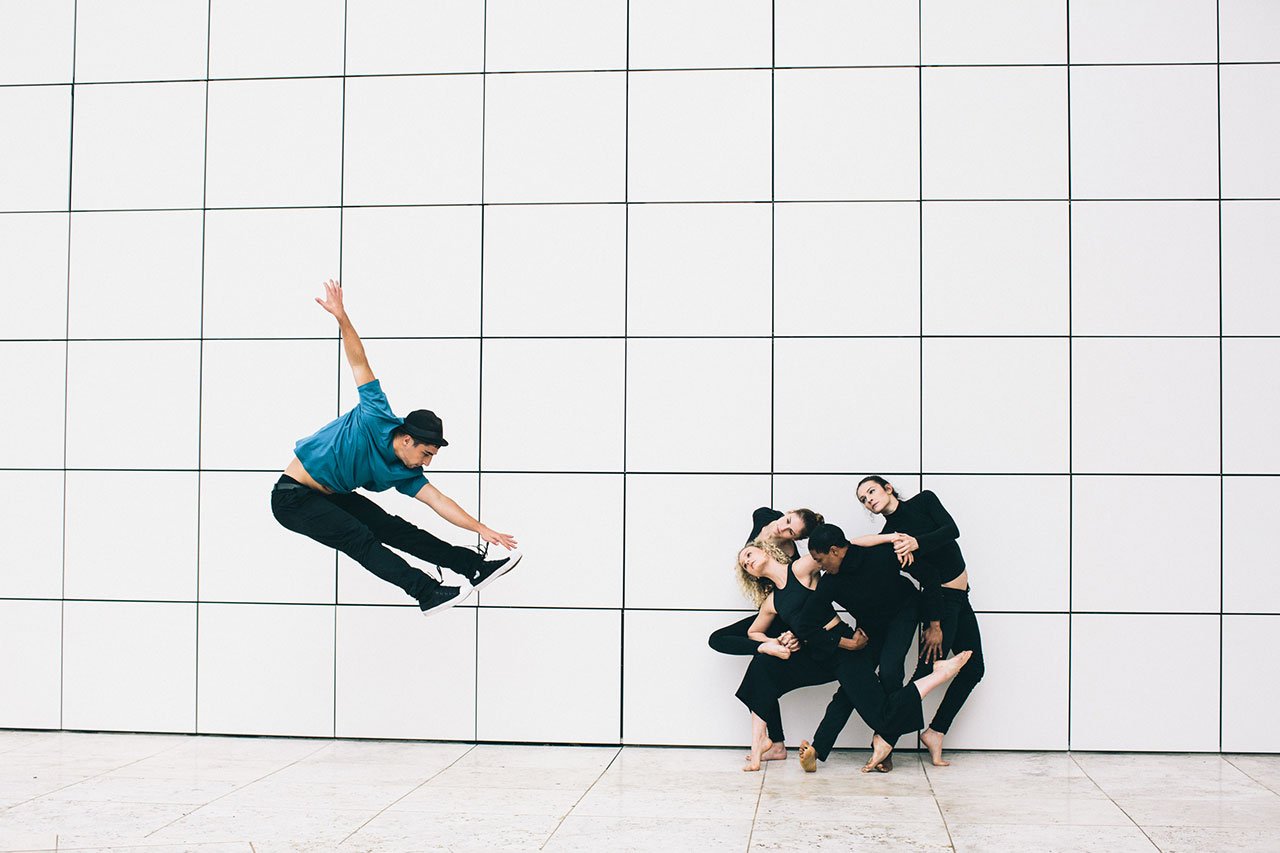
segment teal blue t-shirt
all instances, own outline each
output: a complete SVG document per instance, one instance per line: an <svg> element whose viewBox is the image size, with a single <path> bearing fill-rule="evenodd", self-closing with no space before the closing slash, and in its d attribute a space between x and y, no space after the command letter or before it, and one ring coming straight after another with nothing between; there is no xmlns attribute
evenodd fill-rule
<svg viewBox="0 0 1280 853"><path fill-rule="evenodd" d="M359 488L379 492L393 487L405 495L414 496L429 482L420 469L407 467L394 455L390 432L404 422L392 412L378 379L358 386L359 400L358 405L313 434L296 442L294 452L307 472L320 484L336 492L349 492Z"/></svg>

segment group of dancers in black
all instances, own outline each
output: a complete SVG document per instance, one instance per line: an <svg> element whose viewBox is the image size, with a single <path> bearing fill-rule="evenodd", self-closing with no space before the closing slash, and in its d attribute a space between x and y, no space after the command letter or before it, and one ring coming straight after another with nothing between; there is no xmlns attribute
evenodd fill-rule
<svg viewBox="0 0 1280 853"><path fill-rule="evenodd" d="M753 740L744 770L759 770L762 761L783 759L787 756L779 703L780 696L798 688L835 682L839 684L812 739L799 744L801 768L812 773L827 756L854 710L873 731L872 753L862 772L892 771L892 752L900 736L918 731L935 767L950 764L942 758L943 741L956 715L984 673L979 628L969 600L968 572L958 544L959 527L932 491L903 500L883 477L868 476L857 485L857 498L864 507L885 519L881 533L848 540L842 530L808 508L782 512L765 507L754 511L752 533L738 555L736 567L744 592L759 608L758 613L712 633L710 646L721 653L753 656L736 695L751 712ZM952 681L929 726L924 729L922 698ZM918 662L909 680L904 683L905 663L918 632L920 639ZM846 609L854 624L837 615L836 604ZM807 540L807 554L801 556L796 542Z"/></svg>

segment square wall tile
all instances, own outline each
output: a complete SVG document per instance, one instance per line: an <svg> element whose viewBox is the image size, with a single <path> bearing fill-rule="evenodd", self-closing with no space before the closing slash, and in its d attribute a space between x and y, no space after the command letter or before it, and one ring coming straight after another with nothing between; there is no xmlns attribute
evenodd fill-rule
<svg viewBox="0 0 1280 853"><path fill-rule="evenodd" d="M674 71L633 75L629 82L628 105L629 112L627 174L628 198L633 201L753 201L771 197L770 71Z"/></svg>
<svg viewBox="0 0 1280 853"><path fill-rule="evenodd" d="M773 505L780 510L807 507L823 515L825 521L841 528L850 539L867 534L880 533L884 526L884 518L867 510L856 499L857 485L864 476L873 473L883 476L902 495L916 494L920 489L920 477L918 473L901 473L880 469L844 474L774 475L773 480ZM807 551L807 545L802 545L801 552Z"/></svg>
<svg viewBox="0 0 1280 853"><path fill-rule="evenodd" d="M920 330L920 207L915 203L794 203L774 207L774 331L780 335L917 335Z"/></svg>
<svg viewBox="0 0 1280 853"><path fill-rule="evenodd" d="M621 611L556 609L552 610L482 609L477 611L478 629L476 701L478 705L476 738L480 740L546 743L619 743L620 683L617 675L621 654ZM574 655L547 654L547 644L536 640L553 637L577 638Z"/></svg>
<svg viewBox="0 0 1280 853"><path fill-rule="evenodd" d="M993 199L1043 199L1066 198L1068 187L1067 102L1067 72L1061 68L938 68L924 69L922 85L923 195L928 198Z"/></svg>
<svg viewBox="0 0 1280 853"><path fill-rule="evenodd" d="M1221 579L1220 486L1219 477L1081 477L1074 478L1072 509L1072 609L1086 611L1216 612L1219 608ZM1135 531L1139 545L1133 548Z"/></svg>
<svg viewBox="0 0 1280 853"><path fill-rule="evenodd" d="M492 471L618 471L622 465L624 441L624 342L616 340L548 340L490 340L485 343L481 387L483 410L491 416L482 419L482 468ZM518 419L503 415L519 411ZM530 432L529 424L537 424L539 428Z"/></svg>
<svg viewBox="0 0 1280 853"><path fill-rule="evenodd" d="M1218 204L1214 202L1181 202L1075 202L1072 215L1071 259L1072 287L1071 294L1072 332L1083 335L1217 335L1219 288Z"/></svg>
<svg viewBox="0 0 1280 853"><path fill-rule="evenodd" d="M627 268L627 332L633 335L769 335L770 327L772 252L771 210L768 205L736 204L651 204L630 207L625 252Z"/></svg>
<svg viewBox="0 0 1280 853"><path fill-rule="evenodd" d="M621 607L623 602L624 481L623 474L482 474L480 516L496 529L514 534L525 556L517 569L479 595L480 605L535 607ZM592 532L589 547L569 547L564 535L566 511L572 514L575 529ZM500 547L489 556L500 557Z"/></svg>
<svg viewBox="0 0 1280 853"><path fill-rule="evenodd" d="M930 339L925 341L922 374L923 468L931 472L1046 473L1064 472L1068 469L1070 416L1069 412L1070 362L1068 342L1062 339Z"/></svg>
<svg viewBox="0 0 1280 853"><path fill-rule="evenodd" d="M1280 8L1268 0L1222 0L1218 4L1218 40L1220 48L1220 59L1224 62L1263 62L1280 60Z"/></svg>
<svg viewBox="0 0 1280 853"><path fill-rule="evenodd" d="M114 341L110 342L72 342L68 347L67 440L66 465L75 468L166 468L191 469L197 466L199 438L201 355L199 341Z"/></svg>
<svg viewBox="0 0 1280 853"><path fill-rule="evenodd" d="M1268 538L1257 534L1271 525L1276 505L1280 507L1280 477L1224 477L1223 482L1222 536L1223 540L1223 609L1228 612L1243 612L1280 613L1280 574L1262 569L1272 560Z"/></svg>
<svg viewBox="0 0 1280 853"><path fill-rule="evenodd" d="M205 83L142 83L87 86L78 91L75 99L72 206L79 209L110 208L198 208L203 204L204 159Z"/></svg>
<svg viewBox="0 0 1280 853"><path fill-rule="evenodd" d="M206 75L210 0L135 0L129 4L106 0L80 0L75 7L75 74L77 82L203 79Z"/></svg>
<svg viewBox="0 0 1280 853"><path fill-rule="evenodd" d="M195 599L197 581L198 475L194 472L134 472L72 471L67 473L64 590L67 598L119 600L162 600L189 601ZM145 518L146 536L140 539L138 522Z"/></svg>
<svg viewBox="0 0 1280 853"><path fill-rule="evenodd" d="M402 418L415 409L429 409L443 420L448 445L435 457L424 473L429 477L436 471L475 470L478 466L479 438L479 413L480 342L472 340L371 340L365 342L366 353L394 413ZM359 398L353 375L344 359L340 379L339 411L345 412L357 406Z"/></svg>
<svg viewBox="0 0 1280 853"><path fill-rule="evenodd" d="M102 731L188 732L194 729L196 698L196 605L176 603L69 602L65 605L62 726L66 728Z"/></svg>
<svg viewBox="0 0 1280 853"><path fill-rule="evenodd" d="M336 205L340 200L342 161L342 81L338 79L232 81L211 83L208 91L206 174L206 204L211 207L247 206Z"/></svg>
<svg viewBox="0 0 1280 853"><path fill-rule="evenodd" d="M365 338L445 335L474 336L479 334L480 314L481 218L480 207L408 207L345 209L342 230L342 279L345 301L358 310L360 332Z"/></svg>
<svg viewBox="0 0 1280 853"><path fill-rule="evenodd" d="M75 40L75 0L50 0L39 4L16 2L7 3L0 15L4 25L0 27L0 84L39 83L65 83L71 81Z"/></svg>
<svg viewBox="0 0 1280 853"><path fill-rule="evenodd" d="M350 557L339 552L337 556L338 569L337 588L339 604L379 605L397 605L409 608L418 615L417 603L398 587L379 578ZM391 515L400 517L450 544L471 547L482 544L476 534L459 528L446 521L425 504L391 489L379 493L359 492ZM431 471L429 475L431 484L456 502L467 512L478 518L480 510L480 475L476 473L448 473ZM462 577L402 551L401 555L412 566L453 587L465 582ZM501 519L491 519L493 527L502 532L510 532ZM463 606L472 608L477 601L471 597ZM492 553L495 558L502 551L499 547Z"/></svg>
<svg viewBox="0 0 1280 853"><path fill-rule="evenodd" d="M0 518L0 541L5 542L5 567L0 576L0 598L62 598L63 569L64 472L60 471L0 471L0 493L22 496Z"/></svg>
<svg viewBox="0 0 1280 853"><path fill-rule="evenodd" d="M471 740L475 739L475 609L455 608L425 619L416 608L354 607L339 607L336 634L336 683L335 736L357 738ZM405 658L412 659L414 677L406 678Z"/></svg>
<svg viewBox="0 0 1280 853"><path fill-rule="evenodd" d="M1222 195L1232 197L1261 197L1274 198L1280 194L1280 169L1274 162L1274 152L1280 143L1280 109L1275 105L1280 96L1280 66L1272 65L1223 66L1221 72L1221 177Z"/></svg>
<svg viewBox="0 0 1280 853"><path fill-rule="evenodd" d="M1274 366L1280 356L1280 339L1230 339L1222 341L1222 454L1223 470L1235 473L1280 473L1280 449L1275 442L1280 426L1280 390L1275 383Z"/></svg>
<svg viewBox="0 0 1280 853"><path fill-rule="evenodd" d="M1069 7L1070 24L1071 61L1079 63L1102 63L1215 62L1217 55L1216 34L1218 12L1215 0L1189 0L1175 4L1154 0L1129 0L1123 4L1103 0L1075 0Z"/></svg>
<svg viewBox="0 0 1280 853"><path fill-rule="evenodd" d="M1077 750L1112 750L1178 752L1219 750L1219 616L1190 615L1077 615L1072 618L1071 653L1071 748ZM1178 654L1153 654L1153 643L1168 639L1177 646ZM1134 679L1135 667L1116 665L1117 661L1142 661L1140 681Z"/></svg>
<svg viewBox="0 0 1280 853"><path fill-rule="evenodd" d="M336 341L206 341L204 345L201 394L201 464L207 469L282 471L289 461L295 443L337 417L337 375L340 346Z"/></svg>
<svg viewBox="0 0 1280 853"><path fill-rule="evenodd" d="M0 114L4 114L8 127L22 127L23 133L0 136L0 210L64 210L68 208L69 182L71 99L69 86L15 87L0 87Z"/></svg>
<svg viewBox="0 0 1280 853"><path fill-rule="evenodd" d="M270 503L271 487L281 474L277 472L244 472L204 471L200 479L199 600L219 602L304 603L333 603L335 584L335 551L311 539L283 527L273 516Z"/></svg>
<svg viewBox="0 0 1280 853"><path fill-rule="evenodd" d="M541 71L622 69L626 67L628 22L628 5L626 0L547 0L533 5L520 0L490 0L484 6L485 55L486 71Z"/></svg>
<svg viewBox="0 0 1280 853"><path fill-rule="evenodd" d="M34 214L7 214L0 217L0 256L6 259L6 281L0 288L7 309L0 318L0 339L45 339L65 337L67 318L67 266L68 214L39 213Z"/></svg>
<svg viewBox="0 0 1280 853"><path fill-rule="evenodd" d="M974 607L988 611L1068 611L1070 580L1071 483L1069 476L929 476L925 486L937 493L961 530L960 543L975 594Z"/></svg>
<svg viewBox="0 0 1280 853"><path fill-rule="evenodd" d="M919 2L910 0L780 0L774 4L774 31L776 63L781 66L899 65L911 65L919 63Z"/></svg>
<svg viewBox="0 0 1280 853"><path fill-rule="evenodd" d="M920 383L919 342L914 339L787 339L774 342L773 470L790 473L862 471L878 465L891 470L908 470L918 466L920 449L918 426ZM741 422L754 416L753 396L745 395L725 405L726 412L742 430ZM892 395L893 405L885 404L882 417L870 417L866 403L888 393ZM907 418L896 417L901 412L911 413Z"/></svg>
<svg viewBox="0 0 1280 853"><path fill-rule="evenodd" d="M68 331L72 338L198 338L201 333L202 262L204 231L202 212L194 211L133 211L72 214Z"/></svg>
<svg viewBox="0 0 1280 853"><path fill-rule="evenodd" d="M323 294L323 282L338 275L340 213L332 209L287 209L208 211L205 222L204 290L204 335L211 337L338 337L337 321L312 300ZM255 310L244 310L250 304Z"/></svg>
<svg viewBox="0 0 1280 853"><path fill-rule="evenodd" d="M738 612L661 612L628 609L624 616L626 636L632 641L625 644L623 663L623 741L628 744L719 746L746 744L750 739L749 711L734 695L752 658L718 654L707 646L707 638L715 630L743 618ZM801 737L811 733L794 728L790 745L797 746ZM680 714L671 714L678 696Z"/></svg>
<svg viewBox="0 0 1280 853"><path fill-rule="evenodd" d="M656 472L764 472L770 469L771 414L769 410L770 341L749 339L632 340L627 353L627 471Z"/></svg>
<svg viewBox="0 0 1280 853"><path fill-rule="evenodd" d="M1269 722L1269 712L1280 700L1280 690L1271 678L1259 678L1258 658L1260 651L1269 648L1276 631L1280 629L1280 616L1228 616L1223 619L1222 678L1222 723L1221 750L1226 751L1280 753L1280 739Z"/></svg>
<svg viewBox="0 0 1280 853"><path fill-rule="evenodd" d="M484 54L485 0L346 0L346 66L348 74L406 74L436 72L477 72L483 70Z"/></svg>
<svg viewBox="0 0 1280 853"><path fill-rule="evenodd" d="M0 407L0 468L62 468L64 464L64 431L66 395L66 344L61 342L0 342L0 364L4 365L4 405Z"/></svg>
<svg viewBox="0 0 1280 853"><path fill-rule="evenodd" d="M0 645L11 652L0 657L0 678L7 687L0 695L0 727L55 729L61 727L61 669L63 629L62 603L58 601L0 601Z"/></svg>
<svg viewBox="0 0 1280 853"><path fill-rule="evenodd" d="M678 0L633 0L628 6L629 58L632 69L766 67L772 65L774 14L773 3L763 0L703 0L691 3Z"/></svg>
<svg viewBox="0 0 1280 853"><path fill-rule="evenodd" d="M1068 726L1070 641L1067 616L1054 614L978 613L984 660L992 662L959 713L946 737L946 748L1020 750L1065 750L1068 745ZM925 721L930 721L947 688L940 688L925 699ZM1034 689L1027 689L1026 672L1038 672ZM972 601L978 611L987 606L980 591ZM913 738L899 742L911 746Z"/></svg>
<svg viewBox="0 0 1280 853"><path fill-rule="evenodd" d="M486 335L620 335L624 332L627 244L627 211L623 205L532 205L488 207L484 213L484 330Z"/></svg>
<svg viewBox="0 0 1280 853"><path fill-rule="evenodd" d="M478 203L481 199L484 84L480 75L353 78L347 81L344 105L344 143L343 204Z"/></svg>
<svg viewBox="0 0 1280 853"><path fill-rule="evenodd" d="M1224 335L1280 335L1280 289L1273 285L1280 276L1280 242L1273 238L1280 226L1280 202L1223 202L1221 207L1222 321Z"/></svg>
<svg viewBox="0 0 1280 853"><path fill-rule="evenodd" d="M1073 471L1089 473L1213 473L1219 472L1219 342L1215 339L1076 339L1072 353L1071 411Z"/></svg>
<svg viewBox="0 0 1280 853"><path fill-rule="evenodd" d="M210 19L210 76L215 77L276 77L338 75L343 73L345 3L340 0L211 0L212 5Z"/></svg>
<svg viewBox="0 0 1280 853"><path fill-rule="evenodd" d="M628 474L626 485L626 601L628 608L731 608L754 609L739 589L733 568L736 554L752 530L752 511L771 502L769 475L688 475ZM678 559L668 559L653 548L655 541L678 543Z"/></svg>
<svg viewBox="0 0 1280 853"><path fill-rule="evenodd" d="M1154 67L1076 67L1071 69L1071 166L1072 194L1076 198L1199 198L1218 197L1217 76L1214 66L1158 66Z"/></svg>
<svg viewBox="0 0 1280 853"><path fill-rule="evenodd" d="M626 168L626 75L620 72L499 75L485 81L485 202L621 201L624 197Z"/></svg>
<svg viewBox="0 0 1280 853"><path fill-rule="evenodd" d="M333 606L222 604L201 604L199 626L198 733L252 734L312 737L333 737L334 709L335 619Z"/></svg>
<svg viewBox="0 0 1280 853"><path fill-rule="evenodd" d="M1070 288L1068 280L1070 232L1067 202L949 202L923 204L923 327L925 334L1067 334Z"/></svg>
<svg viewBox="0 0 1280 853"><path fill-rule="evenodd" d="M1067 17L1063 0L926 0L922 4L921 35L922 62L929 65L1004 64L1060 64L1066 61L1067 35Z"/></svg>
<svg viewBox="0 0 1280 853"><path fill-rule="evenodd" d="M777 73L775 83L774 157L776 196L782 199L815 200L915 199L919 195L920 153L918 98L919 84L916 69L847 69L784 70Z"/></svg>

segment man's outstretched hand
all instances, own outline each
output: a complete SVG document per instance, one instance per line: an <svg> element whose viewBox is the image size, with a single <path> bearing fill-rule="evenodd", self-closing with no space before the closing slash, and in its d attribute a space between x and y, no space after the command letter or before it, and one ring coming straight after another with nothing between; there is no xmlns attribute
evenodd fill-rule
<svg viewBox="0 0 1280 853"><path fill-rule="evenodd" d="M482 526L478 532L481 538L487 543L499 545L509 551L515 550L518 546L517 541L509 534L499 533L486 526Z"/></svg>
<svg viewBox="0 0 1280 853"><path fill-rule="evenodd" d="M326 293L324 299L317 297L315 301L336 318L341 319L345 314L345 309L343 303L341 284L334 280L327 280L324 285Z"/></svg>

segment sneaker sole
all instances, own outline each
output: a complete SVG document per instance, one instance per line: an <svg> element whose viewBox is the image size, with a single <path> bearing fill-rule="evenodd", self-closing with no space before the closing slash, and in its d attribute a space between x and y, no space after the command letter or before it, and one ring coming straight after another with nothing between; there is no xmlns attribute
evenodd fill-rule
<svg viewBox="0 0 1280 853"><path fill-rule="evenodd" d="M514 552L507 563L496 572L477 585L471 588L475 592L479 592L499 578L510 572L521 560L524 555L520 552Z"/></svg>
<svg viewBox="0 0 1280 853"><path fill-rule="evenodd" d="M468 587L459 587L460 591L458 595L429 609L419 611L425 616L428 616L452 608L463 601L470 596L473 590Z"/></svg>

